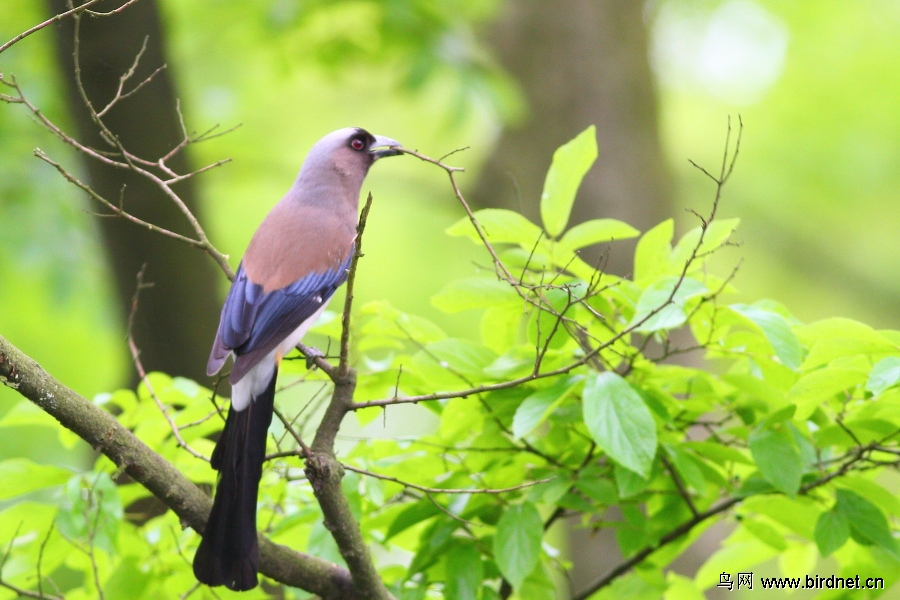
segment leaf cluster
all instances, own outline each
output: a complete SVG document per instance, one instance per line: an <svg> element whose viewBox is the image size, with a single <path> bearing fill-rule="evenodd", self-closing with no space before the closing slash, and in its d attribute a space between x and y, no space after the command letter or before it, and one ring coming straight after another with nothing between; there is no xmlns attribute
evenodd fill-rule
<svg viewBox="0 0 900 600"><path fill-rule="evenodd" d="M900 507L891 490L890 474L900 459L900 332L880 331L842 317L803 325L777 302L727 303L731 277L712 274L708 258L730 242L738 221L717 218L718 202L734 163L725 159L717 176L714 204L698 226L676 240L671 219L642 234L620 221L601 219L567 227L578 184L597 156L592 127L556 151L542 195L540 225L504 209L471 212L447 232L484 245L489 264L473 276L451 283L434 298L435 307L481 319L479 339L454 338L423 317L406 314L383 301L363 306L353 321L352 351L358 382L350 408L362 425L397 414L438 422L428 435L355 438L340 456L346 471L340 488L375 557L380 575L395 598L467 600L570 598L693 598L716 584L720 572L746 571L777 557L779 572L794 576L811 572L819 557L833 556L840 572L897 579L900 554L892 529ZM102 456L90 473L73 473L24 459L0 460L0 542L6 550L0 568L0 599L28 589L41 597L111 597L127 583L129 598L204 596L192 579L188 560L199 538ZM259 529L274 541L343 566L345 556L323 519L300 459L308 454L301 441L333 383L321 372L302 372L298 360L293 383L309 402L281 407L260 492ZM135 393L126 389L97 399L127 427L195 482L212 484L213 474L204 461L223 422L219 398L194 382L152 373ZM564 582L572 566L555 525L564 520L580 528L613 530L623 561L583 589L571 590ZM691 580L674 574L668 568L713 522L728 519L734 530ZM580 257L582 248L640 235L632 277L614 277ZM20 405L2 417L0 427L49 424L31 405ZM340 338L339 319L326 320L318 331ZM282 587L284 597L308 598L303 590ZM73 435L60 429L60 442L71 444ZM265 586L243 596L266 597Z"/></svg>

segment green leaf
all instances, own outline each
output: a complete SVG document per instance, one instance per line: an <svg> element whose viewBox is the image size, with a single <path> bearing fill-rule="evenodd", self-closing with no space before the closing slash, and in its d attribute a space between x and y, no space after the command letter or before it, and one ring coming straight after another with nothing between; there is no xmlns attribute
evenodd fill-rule
<svg viewBox="0 0 900 600"><path fill-rule="evenodd" d="M666 578L668 585L662 600L704 600L705 596L694 581L690 578L679 575L673 572L669 571Z"/></svg>
<svg viewBox="0 0 900 600"><path fill-rule="evenodd" d="M624 222L614 219L595 219L578 224L567 231L560 240L560 246L571 251L596 244L609 241L633 238L640 234L638 230Z"/></svg>
<svg viewBox="0 0 900 600"><path fill-rule="evenodd" d="M697 492L702 493L705 489L705 480L698 460L677 446L666 445L665 448L670 457L675 468L684 483Z"/></svg>
<svg viewBox="0 0 900 600"><path fill-rule="evenodd" d="M428 355L438 361L440 366L462 374L476 377L481 375L484 368L493 363L497 357L491 350L476 342L459 338L447 338L427 345Z"/></svg>
<svg viewBox="0 0 900 600"><path fill-rule="evenodd" d="M879 508L868 500L851 491L844 489L838 489L836 493L837 500L835 510L845 515L850 527L850 532L854 540L865 545L876 545L887 551L896 559L900 558L897 543L892 535L885 516Z"/></svg>
<svg viewBox="0 0 900 600"><path fill-rule="evenodd" d="M470 309L478 309L521 304L521 299L511 286L494 278L475 277L452 281L431 298L432 305L441 310L448 313L454 313Z"/></svg>
<svg viewBox="0 0 900 600"><path fill-rule="evenodd" d="M646 319L635 331L650 332L679 327L686 322L687 318L684 307L689 300L708 291L703 284L692 278L667 277L663 279L656 281L645 289L638 301L635 314L629 327Z"/></svg>
<svg viewBox="0 0 900 600"><path fill-rule="evenodd" d="M419 502L409 505L398 514L391 523L385 537L386 541L410 527L434 516L438 514L440 510L433 502L422 500Z"/></svg>
<svg viewBox="0 0 900 600"><path fill-rule="evenodd" d="M543 525L539 512L533 505L528 502L509 506L498 521L493 550L497 565L503 576L517 589L539 562Z"/></svg>
<svg viewBox="0 0 900 600"><path fill-rule="evenodd" d="M792 419L796 412L796 406L790 404L774 411L763 418L757 425L758 428L770 428L778 424Z"/></svg>
<svg viewBox="0 0 900 600"><path fill-rule="evenodd" d="M639 494L649 487L650 477L644 477L618 464L614 464L614 477L619 497L623 499L630 498Z"/></svg>
<svg viewBox="0 0 900 600"><path fill-rule="evenodd" d="M501 600L500 596L496 591L489 587L484 587L482 590L482 595L481 600Z"/></svg>
<svg viewBox="0 0 900 600"><path fill-rule="evenodd" d="M793 497L799 490L803 468L801 457L792 435L786 427L775 429L758 429L749 435L749 444L752 455L763 477L778 489Z"/></svg>
<svg viewBox="0 0 900 600"><path fill-rule="evenodd" d="M534 502L543 502L549 504L555 504L564 496L568 493L572 486L572 482L568 479L563 477L555 477L554 479L531 487L527 495L526 499Z"/></svg>
<svg viewBox="0 0 900 600"><path fill-rule="evenodd" d="M896 356L889 356L877 362L870 372L868 380L866 384L866 390L876 395L897 384L900 379L900 357Z"/></svg>
<svg viewBox="0 0 900 600"><path fill-rule="evenodd" d="M484 569L480 554L475 546L470 542L462 542L454 546L447 555L446 564L446 572L445 595L446 600L478 600L479 592L482 586L483 573Z"/></svg>
<svg viewBox="0 0 900 600"><path fill-rule="evenodd" d="M107 472L79 474L71 477L66 485L64 495L60 504L60 511L56 521L61 533L71 539L86 541L89 535L97 546L108 552L115 552L119 525L122 520L123 511L118 493L118 489Z"/></svg>
<svg viewBox="0 0 900 600"><path fill-rule="evenodd" d="M617 503L619 497L615 486L609 479L596 477L580 477L575 483L576 488L588 497L597 502L604 505L612 505ZM623 470L627 473L631 473L631 471Z"/></svg>
<svg viewBox="0 0 900 600"><path fill-rule="evenodd" d="M346 564L336 543L322 520L318 520L310 527L306 551L319 558L343 566Z"/></svg>
<svg viewBox="0 0 900 600"><path fill-rule="evenodd" d="M72 477L72 472L50 465L42 465L25 458L14 458L0 461L0 501L44 488L64 484Z"/></svg>
<svg viewBox="0 0 900 600"><path fill-rule="evenodd" d="M635 252L634 278L637 283L666 272L669 266L672 252L671 242L674 234L674 219L669 219L657 225L645 233L638 242Z"/></svg>
<svg viewBox="0 0 900 600"><path fill-rule="evenodd" d="M838 339L846 343L850 341L865 343L871 351L889 351L897 349L897 345L868 325L850 319L839 317L835 317L821 320L799 328L798 334L805 343L810 344L821 341L825 341Z"/></svg>
<svg viewBox="0 0 900 600"><path fill-rule="evenodd" d="M552 334L548 346L551 350L559 350L571 337L560 319L566 315L570 300L570 295L567 290L557 289L550 289L545 292L546 303L542 302L540 308L532 310L527 325L527 332L529 343L545 345L548 336Z"/></svg>
<svg viewBox="0 0 900 600"><path fill-rule="evenodd" d="M782 551L777 558L778 568L784 576L796 578L803 577L808 573L812 572L817 563L818 555L817 549L814 544L806 543L791 543L786 550Z"/></svg>
<svg viewBox="0 0 900 600"><path fill-rule="evenodd" d="M540 211L545 230L552 238L557 236L566 228L577 191L583 178L596 159L597 155L596 128L592 124L572 140L557 149L554 153L552 163L547 173L541 198Z"/></svg>
<svg viewBox="0 0 900 600"><path fill-rule="evenodd" d="M773 526L764 520L757 518L745 518L740 521L742 527L743 527L757 538L780 552L786 550L788 546L784 536Z"/></svg>
<svg viewBox="0 0 900 600"><path fill-rule="evenodd" d="M514 438L519 439L532 431L549 417L549 416L569 394L582 377L578 376L560 378L548 387L538 390L527 397L517 409L513 419L512 429Z"/></svg>
<svg viewBox="0 0 900 600"><path fill-rule="evenodd" d="M672 253L671 262L672 267L679 273L683 270L686 262L690 259L696 248L697 256L706 254L716 249L726 242L741 222L739 218L731 219L715 220L709 224L704 233L702 228L698 227L685 234L676 245ZM699 248L696 247L703 231L703 241ZM700 267L701 261L695 261L693 265Z"/></svg>
<svg viewBox="0 0 900 600"><path fill-rule="evenodd" d="M742 451L732 447L713 442L705 441L688 442L683 445L702 456L721 465L727 465L728 463L749 464L754 464Z"/></svg>
<svg viewBox="0 0 900 600"><path fill-rule="evenodd" d="M849 490L854 493L867 499L877 506L889 516L895 516L900 515L900 499L898 499L894 491L887 489L875 481L866 478L865 474L861 473L857 475L849 474L842 478L835 480L835 487Z"/></svg>
<svg viewBox="0 0 900 600"><path fill-rule="evenodd" d="M141 567L136 556L127 556L120 562L112 574L103 585L103 598L126 598L135 599L144 597L144 593L151 585L154 579L154 573Z"/></svg>
<svg viewBox="0 0 900 600"><path fill-rule="evenodd" d="M488 238L493 243L512 243L519 244L530 249L544 234L539 227L517 212L503 209L482 209L473 214ZM468 217L464 217L446 230L447 235L467 237L477 244L482 244L481 239Z"/></svg>
<svg viewBox="0 0 900 600"><path fill-rule="evenodd" d="M455 530L459 527L459 523L454 519L447 517L436 521L421 534L417 551L410 563L408 570L408 576L423 571L438 560L450 541Z"/></svg>
<svg viewBox="0 0 900 600"><path fill-rule="evenodd" d="M865 380L866 374L859 370L833 367L826 367L807 374L800 378L788 392L786 398L797 405L796 419L803 420L809 417L821 403L838 393L856 385Z"/></svg>
<svg viewBox="0 0 900 600"><path fill-rule="evenodd" d="M522 584L517 594L519 598L531 600L552 600L557 598L556 588L547 573L544 565L540 565L532 571Z"/></svg>
<svg viewBox="0 0 900 600"><path fill-rule="evenodd" d="M803 353L799 341L785 318L778 313L756 306L741 304L736 304L729 306L732 310L748 319L759 327L772 346L777 356L784 365L795 370L799 367L803 359Z"/></svg>
<svg viewBox="0 0 900 600"><path fill-rule="evenodd" d="M814 536L818 549L822 556L828 556L836 550L843 546L849 537L850 533L850 524L845 512L834 510L830 510L822 513L816 523Z"/></svg>
<svg viewBox="0 0 900 600"><path fill-rule="evenodd" d="M768 492L745 500L740 511L746 515L758 515L765 516L802 537L808 539L813 539L816 520L821 512L818 503L808 497L802 496L791 498L785 495L773 495L771 485Z"/></svg>
<svg viewBox="0 0 900 600"><path fill-rule="evenodd" d="M656 426L650 411L639 394L620 376L613 372L603 372L588 378L583 395L583 417L589 432L598 446L616 462L640 475L645 479L649 476L657 446Z"/></svg>

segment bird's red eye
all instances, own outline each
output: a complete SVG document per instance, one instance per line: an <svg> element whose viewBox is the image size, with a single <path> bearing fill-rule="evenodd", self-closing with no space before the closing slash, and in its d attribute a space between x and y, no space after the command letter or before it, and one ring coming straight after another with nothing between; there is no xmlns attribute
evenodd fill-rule
<svg viewBox="0 0 900 600"><path fill-rule="evenodd" d="M356 138L357 139L353 139L350 143L351 147L356 150L361 150L365 147L365 143L360 139Z"/></svg>

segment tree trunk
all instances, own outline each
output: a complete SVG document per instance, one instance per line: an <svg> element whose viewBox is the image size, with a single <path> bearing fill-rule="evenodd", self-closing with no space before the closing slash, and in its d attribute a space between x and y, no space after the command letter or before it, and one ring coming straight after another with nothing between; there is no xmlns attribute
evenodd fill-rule
<svg viewBox="0 0 900 600"><path fill-rule="evenodd" d="M213 339L220 309L215 290L220 276L212 262L200 251L118 219L102 218L100 224L109 262L112 266L123 323L129 313L139 271L146 262L145 281L154 285L142 292L133 331L145 368L205 381L205 363ZM140 82L164 62L163 33L155 0L143 0L113 16L101 18L84 16L81 23L80 48L81 75L84 87L95 108L102 108L114 95L121 75L128 70L147 35L147 48L137 72L130 82ZM176 111L176 94L169 69L161 71L150 84L112 109L103 119L122 141L125 148L142 158L157 160L183 139ZM155 186L133 173L109 167L93 160L85 160L84 166L92 189L114 201L122 196L125 209L144 220L187 235L191 233L181 213ZM68 18L56 24L55 35L58 58L77 135L85 143L101 150L113 150L101 137L76 89L73 52L74 21ZM191 179L178 184L177 191L194 214L200 217L196 189ZM183 152L168 163L178 173L188 172L191 168ZM67 9L66 0L46 0L49 10L59 14ZM122 4L122 0L92 6L96 11L108 11Z"/></svg>
<svg viewBox="0 0 900 600"><path fill-rule="evenodd" d="M490 39L502 63L524 91L529 111L523 122L505 128L472 196L483 205L521 210L532 220L538 220L538 203L553 151L590 125L597 125L599 157L580 188L569 225L595 218L619 218L644 231L666 217L671 203L671 184L658 139L655 90L647 56L647 32L643 14L643 3L630 0L570 0L564 3L523 0L510 0ZM631 273L634 242L614 244L607 269L618 274Z"/></svg>

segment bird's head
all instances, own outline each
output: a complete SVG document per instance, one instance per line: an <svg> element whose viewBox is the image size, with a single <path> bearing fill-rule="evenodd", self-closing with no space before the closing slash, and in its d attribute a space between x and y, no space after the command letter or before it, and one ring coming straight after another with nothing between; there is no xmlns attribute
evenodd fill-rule
<svg viewBox="0 0 900 600"><path fill-rule="evenodd" d="M383 136L373 135L364 129L360 128L344 128L328 134L319 140L311 149L304 166L310 163L317 163L324 160L333 164L339 171L349 174L357 174L363 178L370 167L379 158L401 154L400 148L401 144L395 140Z"/></svg>
<svg viewBox="0 0 900 600"><path fill-rule="evenodd" d="M304 202L318 203L330 199L346 197L355 204L364 179L371 165L380 158L401 154L401 144L395 140L382 136L373 135L361 128L345 128L327 134L312 146L301 169L293 190L293 197Z"/></svg>

